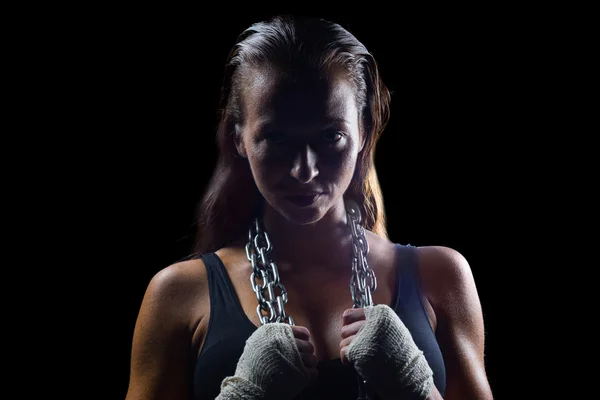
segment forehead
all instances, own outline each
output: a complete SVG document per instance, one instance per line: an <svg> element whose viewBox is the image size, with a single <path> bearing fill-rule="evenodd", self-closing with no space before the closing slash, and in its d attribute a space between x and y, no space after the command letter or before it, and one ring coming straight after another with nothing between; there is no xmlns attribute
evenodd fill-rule
<svg viewBox="0 0 600 400"><path fill-rule="evenodd" d="M305 127L330 123L334 121L346 121L346 123L356 123L358 114L355 98L355 89L344 73L332 70L325 73L307 72L285 73L278 69L266 67L254 67L244 74L243 83L242 100L245 118L244 124L248 127L260 128L267 125L294 127Z"/></svg>

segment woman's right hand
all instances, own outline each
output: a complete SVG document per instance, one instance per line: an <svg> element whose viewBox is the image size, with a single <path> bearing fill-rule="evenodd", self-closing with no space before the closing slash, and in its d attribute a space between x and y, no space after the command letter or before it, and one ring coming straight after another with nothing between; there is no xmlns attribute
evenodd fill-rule
<svg viewBox="0 0 600 400"><path fill-rule="evenodd" d="M293 326L283 323L269 323L259 327L247 340L242 354L237 364L234 376L226 377L221 384L221 392L217 400L226 400L246 397L251 398L278 399L294 399L316 376L317 364L313 345L309 342L310 334L306 328Z"/></svg>

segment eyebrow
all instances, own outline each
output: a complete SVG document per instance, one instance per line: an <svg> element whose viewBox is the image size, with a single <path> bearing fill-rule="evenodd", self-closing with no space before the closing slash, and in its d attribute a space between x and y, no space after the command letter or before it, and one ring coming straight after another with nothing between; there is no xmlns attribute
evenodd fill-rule
<svg viewBox="0 0 600 400"><path fill-rule="evenodd" d="M261 131L268 130L274 128L278 126L278 122L273 119L268 117L266 117L259 119L256 125L257 131ZM327 118L319 125L320 129L325 129L330 128L333 126L340 125L349 126L350 124L346 119L340 118L333 118L331 119Z"/></svg>
<svg viewBox="0 0 600 400"><path fill-rule="evenodd" d="M333 126L334 125L350 125L349 121L345 120L347 119L339 118L332 118L334 119L329 119L327 122L324 126L329 127Z"/></svg>

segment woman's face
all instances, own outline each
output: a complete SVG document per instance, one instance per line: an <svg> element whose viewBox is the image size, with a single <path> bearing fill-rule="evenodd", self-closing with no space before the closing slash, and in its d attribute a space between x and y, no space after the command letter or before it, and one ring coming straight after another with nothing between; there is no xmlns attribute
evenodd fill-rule
<svg viewBox="0 0 600 400"><path fill-rule="evenodd" d="M353 86L343 74L331 72L322 77L307 73L297 76L292 80L272 69L254 68L245 74L242 86L243 124L236 126L236 146L239 154L247 159L257 187L271 207L292 222L303 225L315 222L322 218L333 205L340 201L349 185L355 169L358 154L364 145L360 129L359 114L355 101L355 92Z"/></svg>

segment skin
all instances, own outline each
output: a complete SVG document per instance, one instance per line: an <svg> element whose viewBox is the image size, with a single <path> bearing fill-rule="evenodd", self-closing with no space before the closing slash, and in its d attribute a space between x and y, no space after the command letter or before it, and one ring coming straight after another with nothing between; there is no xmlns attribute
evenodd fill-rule
<svg viewBox="0 0 600 400"><path fill-rule="evenodd" d="M360 118L354 99L354 89L339 71L329 71L326 77L307 73L295 81L288 80L274 68L259 68L245 72L244 123L236 126L236 147L239 155L247 159L257 186L266 200L263 221L273 245L273 255L290 300L284 309L297 321L292 330L305 365L316 378L318 362L339 357L346 365L345 350L365 322L364 309L353 309L349 291L351 249L343 199L364 141ZM133 338L130 382L126 400L188 399L191 394L191 382L195 361L201 351L210 318L210 307L206 269L201 259L172 264L162 270L151 280L142 303ZM424 306L444 357L447 379L445 399L493 399L484 366L484 331L482 310L470 267L461 254L447 247L432 246L417 248ZM391 305L397 282L397 254L393 243L366 230L365 234L370 248L367 260L378 279L378 287L374 295L374 303ZM243 245L221 248L215 252L223 262L245 314L256 327L260 326L256 310L256 297L248 282L248 263ZM303 189L317 190L325 192L311 207L300 208L286 200L287 193ZM442 399L435 387L428 399Z"/></svg>

